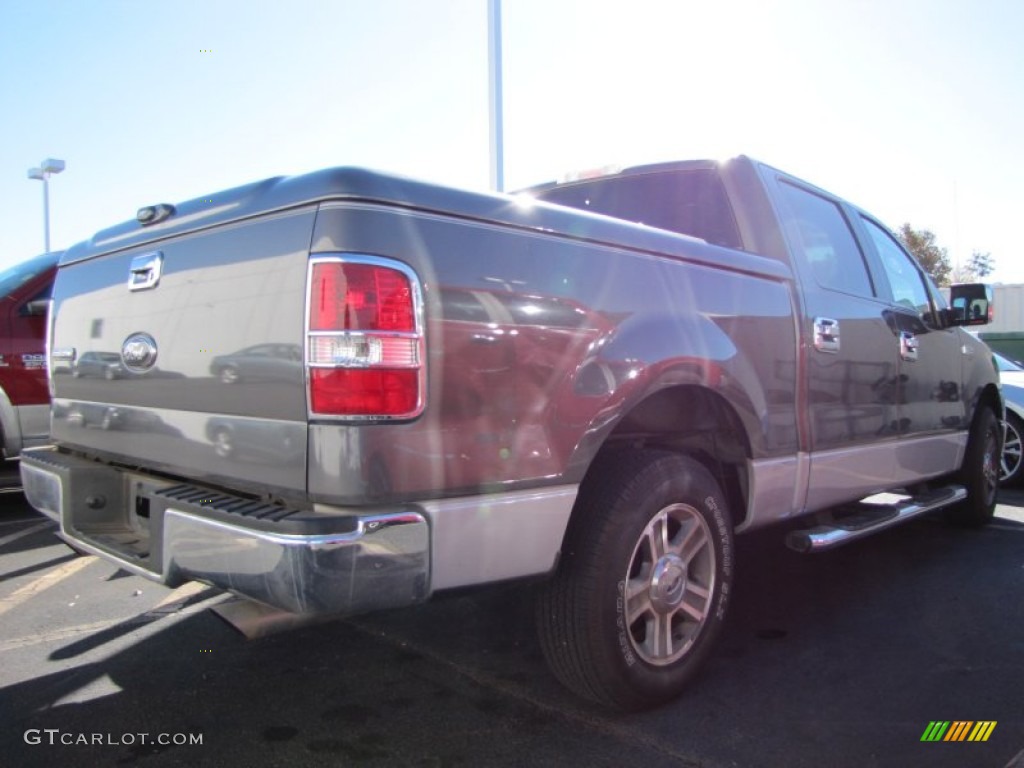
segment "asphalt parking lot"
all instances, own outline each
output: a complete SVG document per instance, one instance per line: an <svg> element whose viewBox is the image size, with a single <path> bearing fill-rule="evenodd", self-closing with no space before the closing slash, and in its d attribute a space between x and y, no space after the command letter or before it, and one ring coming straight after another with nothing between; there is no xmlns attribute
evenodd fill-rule
<svg viewBox="0 0 1024 768"><path fill-rule="evenodd" d="M173 591L133 576L93 557L78 557L54 537L54 525L28 508L19 494L0 496L0 758L5 765L284 766L787 766L1024 766L1024 494L1003 492L996 522L980 533L955 530L937 519L923 519L826 555L804 556L786 551L776 531L740 539L736 601L719 652L683 698L654 712L624 716L591 707L558 687L543 663L534 635L530 587L506 585L447 597L415 609L342 620L247 640L212 610L230 596L194 583ZM995 722L986 742L921 741L931 722Z"/></svg>

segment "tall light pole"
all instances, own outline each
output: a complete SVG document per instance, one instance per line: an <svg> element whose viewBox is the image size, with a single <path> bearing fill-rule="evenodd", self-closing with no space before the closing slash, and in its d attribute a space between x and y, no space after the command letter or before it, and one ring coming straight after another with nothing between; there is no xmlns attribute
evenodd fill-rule
<svg viewBox="0 0 1024 768"><path fill-rule="evenodd" d="M44 221L44 236L45 252L50 252L49 213L48 180L50 176L62 172L65 168L65 161L53 158L46 158L38 167L29 169L28 178L43 181Z"/></svg>
<svg viewBox="0 0 1024 768"><path fill-rule="evenodd" d="M501 0L488 0L490 111L490 159L491 171L490 178L492 189L504 192L503 141L502 53L501 46Z"/></svg>

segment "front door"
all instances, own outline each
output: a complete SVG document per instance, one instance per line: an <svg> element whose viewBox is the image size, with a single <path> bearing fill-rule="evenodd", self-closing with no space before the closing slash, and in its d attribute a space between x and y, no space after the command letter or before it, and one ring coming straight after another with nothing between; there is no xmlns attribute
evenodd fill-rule
<svg viewBox="0 0 1024 768"><path fill-rule="evenodd" d="M957 463L958 452L967 428L967 406L962 388L962 347L959 328L944 326L935 302L940 301L937 291L929 290L929 281L916 263L889 232L868 217L862 216L861 222L875 248L889 284L892 298L889 322L899 344L900 386L899 409L899 433L904 443L897 458L897 472L908 482L946 472Z"/></svg>

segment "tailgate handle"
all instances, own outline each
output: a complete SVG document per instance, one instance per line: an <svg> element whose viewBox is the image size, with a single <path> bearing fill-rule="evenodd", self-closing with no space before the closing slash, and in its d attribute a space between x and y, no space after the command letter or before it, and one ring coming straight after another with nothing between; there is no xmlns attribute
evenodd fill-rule
<svg viewBox="0 0 1024 768"><path fill-rule="evenodd" d="M163 254L159 252L153 252L134 257L131 262L128 286L130 291L137 291L152 288L158 284L162 272Z"/></svg>

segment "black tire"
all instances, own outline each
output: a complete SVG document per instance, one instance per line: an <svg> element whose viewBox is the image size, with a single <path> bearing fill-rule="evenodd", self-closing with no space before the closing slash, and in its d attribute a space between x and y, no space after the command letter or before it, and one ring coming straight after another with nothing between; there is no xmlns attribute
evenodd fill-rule
<svg viewBox="0 0 1024 768"><path fill-rule="evenodd" d="M1003 443L1000 467L1000 485L1005 487L1014 486L1019 486L1024 478L1024 453L1022 449L1024 445L1024 420L1011 411L1007 410L1004 422Z"/></svg>
<svg viewBox="0 0 1024 768"><path fill-rule="evenodd" d="M976 416L971 429L963 465L959 474L959 482L967 488L968 498L946 512L947 520L957 525L974 528L981 527L993 518L997 498L1002 440L1002 426L991 408L982 407Z"/></svg>
<svg viewBox="0 0 1024 768"><path fill-rule="evenodd" d="M640 710L675 698L709 655L723 624L732 584L734 550L732 524L725 498L713 476L694 459L659 450L609 455L590 471L578 498L555 577L540 592L537 608L540 643L552 671L567 687L586 698L622 710Z"/></svg>

